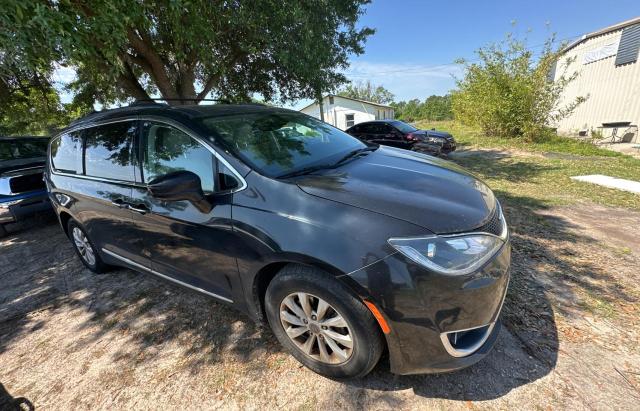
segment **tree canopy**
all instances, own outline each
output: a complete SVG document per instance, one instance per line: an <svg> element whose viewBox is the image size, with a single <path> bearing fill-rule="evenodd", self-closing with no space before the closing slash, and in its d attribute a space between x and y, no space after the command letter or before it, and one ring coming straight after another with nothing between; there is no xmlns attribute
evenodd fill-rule
<svg viewBox="0 0 640 411"><path fill-rule="evenodd" d="M566 87L577 77L578 73L567 75L567 68L573 60L562 57L563 44L555 49L553 36L547 40L539 57L534 58L534 54L524 42L509 35L506 40L501 43L482 48L476 52L479 58L478 63L465 64L465 76L457 82L458 88L452 95L452 106L455 118L465 123L480 127L486 134L503 137L522 137L531 140L546 136L549 127L559 120L571 114L589 96L581 96L571 101L562 101L562 94Z"/></svg>
<svg viewBox="0 0 640 411"><path fill-rule="evenodd" d="M442 96L432 95L422 102L418 99L414 99L406 101L395 102L391 104L395 111L395 117L401 120L411 122L419 120L428 120L432 121L449 120L453 119L453 115L451 107L451 95Z"/></svg>
<svg viewBox="0 0 640 411"><path fill-rule="evenodd" d="M50 73L54 64L74 67L77 73L77 81L69 87L75 92L77 103L97 101L106 104L131 98L146 99L157 92L171 104L193 103L210 95L231 100L249 100L253 94L261 94L266 101L314 98L320 91L334 89L347 80L339 71L347 67L349 55L362 53L364 44L373 29L355 27L368 0L258 0L249 2L220 0L58 0L4 0L0 6L0 50L18 50L22 62L28 67ZM0 52L0 59L11 60L16 56Z"/></svg>
<svg viewBox="0 0 640 411"><path fill-rule="evenodd" d="M392 102L394 98L393 94L382 86L373 84L369 81L364 82L353 82L346 85L344 89L338 92L338 95L372 102L382 104L388 104Z"/></svg>

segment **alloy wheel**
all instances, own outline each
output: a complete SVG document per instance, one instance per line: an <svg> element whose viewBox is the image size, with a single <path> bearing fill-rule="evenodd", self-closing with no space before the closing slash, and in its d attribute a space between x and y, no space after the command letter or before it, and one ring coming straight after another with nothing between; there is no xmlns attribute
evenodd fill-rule
<svg viewBox="0 0 640 411"><path fill-rule="evenodd" d="M344 317L333 307L319 297L307 293L300 292L290 294L284 298L280 305L280 320L286 334L297 347L306 355L318 361L329 364L339 364L348 360L352 355L354 343L351 331Z"/></svg>
<svg viewBox="0 0 640 411"><path fill-rule="evenodd" d="M85 262L91 266L95 266L96 260L93 249L88 239L82 230L75 226L72 231L73 240L81 256Z"/></svg>

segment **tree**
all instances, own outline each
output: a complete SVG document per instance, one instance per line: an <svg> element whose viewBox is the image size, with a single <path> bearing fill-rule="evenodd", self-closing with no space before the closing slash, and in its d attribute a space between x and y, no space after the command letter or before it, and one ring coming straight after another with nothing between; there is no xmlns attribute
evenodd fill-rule
<svg viewBox="0 0 640 411"><path fill-rule="evenodd" d="M372 102L382 104L387 104L392 102L394 98L393 94L381 85L374 85L369 81L364 82L348 83L344 89L344 90L338 92L338 95Z"/></svg>
<svg viewBox="0 0 640 411"><path fill-rule="evenodd" d="M582 96L570 101L562 103L562 93L577 76L577 72L567 76L567 68L573 59L562 59L562 45L554 49L554 36L547 40L539 58L535 61L533 52L527 48L524 42L509 36L501 43L482 48L476 52L480 62L469 64L462 61L466 70L464 78L457 82L458 88L452 95L452 106L455 117L465 123L480 127L486 134L504 137L522 137L531 140L547 136L549 126L572 113L587 98ZM549 75L555 71L555 82Z"/></svg>
<svg viewBox="0 0 640 411"><path fill-rule="evenodd" d="M73 86L82 99L94 98L103 104L130 98L146 99L157 92L171 104L192 103L213 94L218 97L246 101L256 92L268 100L285 100L315 97L318 91L334 88L347 80L339 71L347 67L349 54L362 54L364 41L374 30L367 28L356 28L357 21L369 0L259 0L248 2L217 0L91 0L4 0L0 6L0 48L15 47L22 49L26 57L25 61L34 66L54 62L75 67L79 81Z"/></svg>
<svg viewBox="0 0 640 411"><path fill-rule="evenodd" d="M403 101L395 102L391 104L395 111L395 115L398 119L410 122L421 120L428 120L432 121L449 120L453 118L451 107L451 95L442 96L432 95L422 102L418 99L413 99L407 102Z"/></svg>
<svg viewBox="0 0 640 411"><path fill-rule="evenodd" d="M0 50L0 135L11 135L28 134L32 135L49 134L64 124L66 118L64 108L60 101L59 96L46 75L36 71L24 68L24 66L6 59L8 52Z"/></svg>

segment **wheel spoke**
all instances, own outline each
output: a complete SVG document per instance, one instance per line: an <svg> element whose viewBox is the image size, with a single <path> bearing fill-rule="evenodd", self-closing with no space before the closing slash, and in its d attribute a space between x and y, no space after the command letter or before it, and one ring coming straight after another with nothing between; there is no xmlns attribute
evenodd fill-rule
<svg viewBox="0 0 640 411"><path fill-rule="evenodd" d="M341 358L342 360L346 360L348 357L347 353L337 345L337 344L334 340L329 337L324 336L326 337L324 338L326 342L335 354Z"/></svg>
<svg viewBox="0 0 640 411"><path fill-rule="evenodd" d="M347 324L343 317L339 315L336 315L336 316L321 322L322 325L329 327L347 327Z"/></svg>
<svg viewBox="0 0 640 411"><path fill-rule="evenodd" d="M330 356L327 351L326 342L324 338L322 338L318 340L318 344L320 355L321 360L325 362L331 362L331 360Z"/></svg>
<svg viewBox="0 0 640 411"><path fill-rule="evenodd" d="M319 321L323 320L326 313L329 307L329 304L324 301L325 300L319 299L316 315L317 315L317 320Z"/></svg>
<svg viewBox="0 0 640 411"><path fill-rule="evenodd" d="M303 320L295 316L284 310L282 311L281 312L281 318L288 323L292 325L303 326L305 326Z"/></svg>
<svg viewBox="0 0 640 411"><path fill-rule="evenodd" d="M313 333L303 345L301 348L305 354L310 355L312 351L314 344L315 346L316 337Z"/></svg>
<svg viewBox="0 0 640 411"><path fill-rule="evenodd" d="M350 336L348 335L343 335L331 330L324 330L323 333L326 336L348 348L352 348L353 346L353 342Z"/></svg>
<svg viewBox="0 0 640 411"><path fill-rule="evenodd" d="M289 328L285 330L291 339L296 338L308 331L308 327L289 327Z"/></svg>
<svg viewBox="0 0 640 411"><path fill-rule="evenodd" d="M289 296L283 301L286 306L297 316L301 319L306 318L306 315L302 308L296 303L293 297Z"/></svg>
<svg viewBox="0 0 640 411"><path fill-rule="evenodd" d="M305 293L298 293L298 297L303 310L304 310L305 315L307 318L311 317L312 313L311 303L310 302L309 295Z"/></svg>

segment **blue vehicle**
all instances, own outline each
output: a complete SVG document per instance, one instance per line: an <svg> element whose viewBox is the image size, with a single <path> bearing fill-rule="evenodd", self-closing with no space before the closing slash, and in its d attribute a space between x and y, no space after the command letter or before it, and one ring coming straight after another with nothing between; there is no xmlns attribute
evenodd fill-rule
<svg viewBox="0 0 640 411"><path fill-rule="evenodd" d="M49 137L0 137L0 238L6 234L6 225L20 221L36 214L50 210L51 206L43 179L43 174Z"/></svg>

